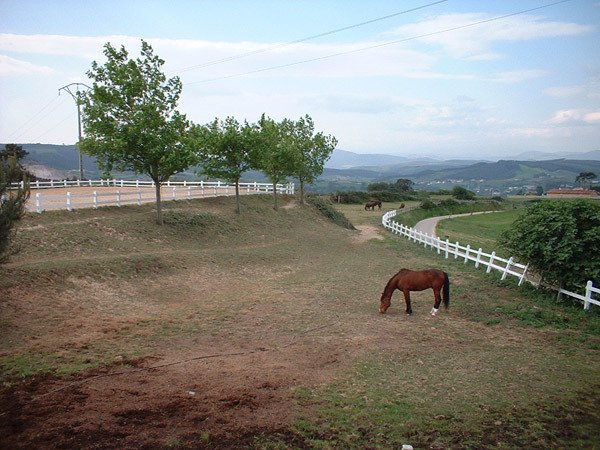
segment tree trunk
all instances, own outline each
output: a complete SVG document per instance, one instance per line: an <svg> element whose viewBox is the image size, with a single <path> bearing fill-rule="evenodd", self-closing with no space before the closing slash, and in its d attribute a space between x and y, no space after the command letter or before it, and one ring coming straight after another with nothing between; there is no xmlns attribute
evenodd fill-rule
<svg viewBox="0 0 600 450"><path fill-rule="evenodd" d="M277 210L278 210L278 206L277 189L276 182L273 182L273 187L274 205L274 209Z"/></svg>
<svg viewBox="0 0 600 450"><path fill-rule="evenodd" d="M240 214L241 210L240 206L240 202L239 183L239 179L237 179L235 183L236 201L236 213L239 214Z"/></svg>
<svg viewBox="0 0 600 450"><path fill-rule="evenodd" d="M157 216L156 220L157 224L162 225L163 225L162 209L161 196L161 186L160 182L156 181L155 182L156 204L157 212Z"/></svg>

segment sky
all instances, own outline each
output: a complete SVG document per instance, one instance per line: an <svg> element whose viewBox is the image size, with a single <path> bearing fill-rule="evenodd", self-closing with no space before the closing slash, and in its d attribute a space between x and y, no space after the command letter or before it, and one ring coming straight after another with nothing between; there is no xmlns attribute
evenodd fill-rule
<svg viewBox="0 0 600 450"><path fill-rule="evenodd" d="M0 143L34 143L73 144L78 140L77 105L63 87L73 83L93 84L86 74L93 62L104 63L103 45L124 46L132 58L138 58L141 39L146 40L165 62L163 69L168 78L178 76L184 84L178 110L199 125L231 115L240 121L257 122L263 112L274 119L296 119L308 113L314 120L316 130L337 137L339 149L360 153L380 153L411 157L506 159L529 152L567 154L600 150L600 0L506 0L500 1L462 0L193 0L0 0Z"/></svg>

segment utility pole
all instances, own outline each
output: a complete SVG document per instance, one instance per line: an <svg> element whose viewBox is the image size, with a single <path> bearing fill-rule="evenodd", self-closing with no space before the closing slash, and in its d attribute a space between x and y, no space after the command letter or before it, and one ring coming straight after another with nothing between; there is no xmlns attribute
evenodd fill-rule
<svg viewBox="0 0 600 450"><path fill-rule="evenodd" d="M79 179L84 180L83 159L82 154L79 148L79 142L81 141L82 137L81 111L79 98L78 98L77 94L79 91L79 87L82 86L88 89L92 89L84 83L71 83L58 89L59 95L63 90L72 96L72 97L76 103L78 116L78 141L77 146L79 153ZM76 86L76 94L71 89L72 86Z"/></svg>

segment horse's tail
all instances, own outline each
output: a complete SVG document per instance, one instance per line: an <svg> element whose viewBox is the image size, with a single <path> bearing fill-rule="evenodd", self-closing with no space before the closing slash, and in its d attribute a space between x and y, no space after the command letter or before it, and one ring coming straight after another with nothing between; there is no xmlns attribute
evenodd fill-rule
<svg viewBox="0 0 600 450"><path fill-rule="evenodd" d="M443 297L443 302L446 309L448 309L449 305L450 298L449 289L449 284L450 284L448 276L446 272L444 272L444 276Z"/></svg>

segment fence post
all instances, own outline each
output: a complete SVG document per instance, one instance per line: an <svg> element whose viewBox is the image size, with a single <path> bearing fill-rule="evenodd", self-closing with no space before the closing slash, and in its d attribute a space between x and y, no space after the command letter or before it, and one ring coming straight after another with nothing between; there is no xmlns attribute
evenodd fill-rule
<svg viewBox="0 0 600 450"><path fill-rule="evenodd" d="M524 280L526 276L526 273L528 268L528 264L527 264L524 269L519 281L518 285L520 286Z"/></svg>
<svg viewBox="0 0 600 450"><path fill-rule="evenodd" d="M118 207L122 206L121 205L121 197L120 192L118 189L116 192L116 202Z"/></svg>
<svg viewBox="0 0 600 450"><path fill-rule="evenodd" d="M593 284L591 280L587 280L589 281L586 284L586 288L584 304L584 310L589 310L590 308L591 303L588 301L591 299L592 293L592 286Z"/></svg>
<svg viewBox="0 0 600 450"><path fill-rule="evenodd" d="M63 186L66 187L68 186L68 184L67 180L63 180Z"/></svg>
<svg viewBox="0 0 600 450"><path fill-rule="evenodd" d="M40 213L42 212L41 203L41 197L39 192L35 194L36 204L36 210L39 214Z"/></svg>
<svg viewBox="0 0 600 450"><path fill-rule="evenodd" d="M72 211L72 201L71 192L67 192L66 196L67 198L67 209L68 211Z"/></svg>
<svg viewBox="0 0 600 450"><path fill-rule="evenodd" d="M176 200L176 187L173 187L172 192L172 196L173 200Z"/></svg>
<svg viewBox="0 0 600 450"><path fill-rule="evenodd" d="M470 248L470 244L467 244L467 246L465 252L465 256L464 263L466 264L468 259Z"/></svg>
<svg viewBox="0 0 600 450"><path fill-rule="evenodd" d="M188 194L187 192L188 199L191 199L192 197L191 190L191 186L188 186L187 188Z"/></svg>
<svg viewBox="0 0 600 450"><path fill-rule="evenodd" d="M492 251L491 255L490 256L489 264L487 268L486 273L490 273L495 255L495 251Z"/></svg>
<svg viewBox="0 0 600 450"><path fill-rule="evenodd" d="M441 242L442 242L438 237L434 237L436 245L438 256L441 252Z"/></svg>
<svg viewBox="0 0 600 450"><path fill-rule="evenodd" d="M502 275L501 280L505 280L508 273L509 268L512 263L513 259L514 258L510 257L504 270Z"/></svg>
<svg viewBox="0 0 600 450"><path fill-rule="evenodd" d="M138 195L138 206L141 206L142 202L142 194L141 190L138 189L137 193Z"/></svg>
<svg viewBox="0 0 600 450"><path fill-rule="evenodd" d="M98 198L97 191L93 191L93 206L96 210L98 206Z"/></svg>
<svg viewBox="0 0 600 450"><path fill-rule="evenodd" d="M459 243L460 242L456 241L456 245L454 255L454 259L457 259L458 258L459 248Z"/></svg>
<svg viewBox="0 0 600 450"><path fill-rule="evenodd" d="M476 259L475 264L475 268L478 268L480 261L482 250L483 249L479 248Z"/></svg>
<svg viewBox="0 0 600 450"><path fill-rule="evenodd" d="M445 253L445 259L448 259L449 253L449 240L447 237L445 243L446 244Z"/></svg>

